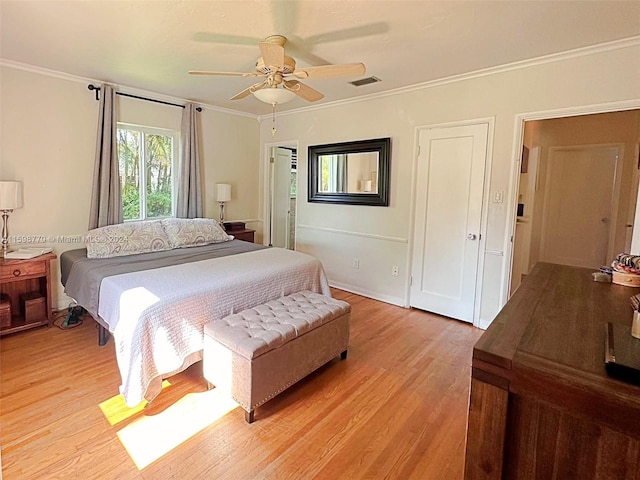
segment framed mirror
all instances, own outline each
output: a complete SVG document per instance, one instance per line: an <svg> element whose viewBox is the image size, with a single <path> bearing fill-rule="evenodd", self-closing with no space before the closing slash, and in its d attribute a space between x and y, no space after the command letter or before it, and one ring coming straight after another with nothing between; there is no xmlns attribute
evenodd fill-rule
<svg viewBox="0 0 640 480"><path fill-rule="evenodd" d="M315 202L353 204L357 205L388 206L389 202L390 142L390 138L380 138L367 140L312 146L308 146L308 202Z"/></svg>

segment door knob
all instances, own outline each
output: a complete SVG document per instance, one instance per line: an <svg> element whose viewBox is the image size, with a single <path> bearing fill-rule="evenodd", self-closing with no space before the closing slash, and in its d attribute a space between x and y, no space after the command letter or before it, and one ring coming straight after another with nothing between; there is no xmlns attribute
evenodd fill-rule
<svg viewBox="0 0 640 480"><path fill-rule="evenodd" d="M470 233L467 236L467 238L470 240L476 240L477 237L476 234Z"/></svg>

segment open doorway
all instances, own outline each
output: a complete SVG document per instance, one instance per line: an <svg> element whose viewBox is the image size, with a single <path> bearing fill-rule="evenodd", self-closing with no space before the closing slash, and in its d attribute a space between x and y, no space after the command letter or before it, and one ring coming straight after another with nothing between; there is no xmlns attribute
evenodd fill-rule
<svg viewBox="0 0 640 480"><path fill-rule="evenodd" d="M297 180L297 145L291 144L269 145L269 188L268 192L269 216L269 245L294 250L295 248Z"/></svg>
<svg viewBox="0 0 640 480"><path fill-rule="evenodd" d="M617 253L630 252L640 176L639 144L640 140L640 109L528 121L524 122L523 147L516 199L516 213L509 294L511 296L536 263L542 261L597 269L600 265L609 265Z"/></svg>

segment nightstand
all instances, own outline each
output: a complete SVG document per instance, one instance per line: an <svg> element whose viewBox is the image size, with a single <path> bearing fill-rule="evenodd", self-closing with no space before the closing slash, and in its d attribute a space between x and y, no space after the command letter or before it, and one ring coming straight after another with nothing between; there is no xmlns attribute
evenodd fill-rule
<svg viewBox="0 0 640 480"><path fill-rule="evenodd" d="M53 322L51 291L51 275L50 262L57 257L53 252L26 260L8 260L0 257L0 303L4 306L0 324L0 336L40 326L51 326Z"/></svg>
<svg viewBox="0 0 640 480"><path fill-rule="evenodd" d="M230 235L233 235L235 239L241 240L253 243L254 239L255 230L246 228L245 223L241 222L225 222L224 225L226 233Z"/></svg>
<svg viewBox="0 0 640 480"><path fill-rule="evenodd" d="M229 230L226 232L230 235L233 235L235 239L241 240L253 243L254 239L255 230L251 229L245 229L238 230Z"/></svg>

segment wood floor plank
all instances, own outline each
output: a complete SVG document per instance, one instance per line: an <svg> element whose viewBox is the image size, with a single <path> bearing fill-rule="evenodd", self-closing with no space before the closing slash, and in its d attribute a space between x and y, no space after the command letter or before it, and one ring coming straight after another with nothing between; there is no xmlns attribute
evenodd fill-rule
<svg viewBox="0 0 640 480"><path fill-rule="evenodd" d="M0 428L2 471L5 479L58 478L143 479L315 479L338 478L369 479L387 478L462 479L472 348L483 331L463 323L421 311L401 308L335 289L333 295L352 304L351 336L348 360L334 360L257 410L254 424L245 424L243 411L238 407L217 418L209 407L217 392L207 391L199 363L168 379L169 384L152 404L136 411L127 408L118 397L119 375L112 341L104 347L98 347L96 325L90 318L75 329L39 328L3 337L0 341ZM187 425L195 430L190 434L183 433ZM156 444L169 441L169 447Z"/></svg>

